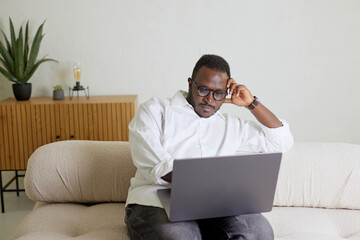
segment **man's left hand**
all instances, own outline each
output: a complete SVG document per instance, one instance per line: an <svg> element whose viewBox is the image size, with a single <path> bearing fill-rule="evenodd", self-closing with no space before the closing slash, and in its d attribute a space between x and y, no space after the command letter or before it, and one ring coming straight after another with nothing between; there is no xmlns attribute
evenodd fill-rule
<svg viewBox="0 0 360 240"><path fill-rule="evenodd" d="M231 103L241 107L247 107L254 101L254 97L245 85L238 84L233 78L230 78L227 83L227 88L229 88L229 95L231 95L231 98L225 98L225 103Z"/></svg>

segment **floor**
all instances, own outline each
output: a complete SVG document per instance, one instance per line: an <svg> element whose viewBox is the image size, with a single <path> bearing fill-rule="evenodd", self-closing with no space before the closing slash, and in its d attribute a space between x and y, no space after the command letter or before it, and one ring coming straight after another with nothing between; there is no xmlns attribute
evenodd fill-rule
<svg viewBox="0 0 360 240"><path fill-rule="evenodd" d="M26 196L25 192L20 192L19 196L16 195L16 192L4 192L5 206L5 213L0 213L0 235L2 240L10 240L12 235L16 228L25 216L30 212L33 207L35 203ZM3 184L9 181L14 175L14 173L10 171L11 172L2 172L3 180ZM23 189L23 178L20 178L19 181L20 182L19 187ZM15 184L9 185L9 189L15 188ZM20 175L24 172L19 172Z"/></svg>

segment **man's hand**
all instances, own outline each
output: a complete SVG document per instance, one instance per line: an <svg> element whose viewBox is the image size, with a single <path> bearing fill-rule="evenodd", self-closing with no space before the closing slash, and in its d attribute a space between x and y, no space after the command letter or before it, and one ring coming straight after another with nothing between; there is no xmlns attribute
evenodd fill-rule
<svg viewBox="0 0 360 240"><path fill-rule="evenodd" d="M172 171L170 172L164 176L162 177L161 178L166 181L168 182L172 182Z"/></svg>
<svg viewBox="0 0 360 240"><path fill-rule="evenodd" d="M241 107L247 107L254 101L254 97L248 89L243 85L236 83L234 79L230 78L227 83L227 87L229 88L229 94L231 95L231 99L225 98L225 103L231 103ZM262 104L260 102L251 112L261 124L270 128L274 128L281 127L282 125L281 121L269 110Z"/></svg>
<svg viewBox="0 0 360 240"><path fill-rule="evenodd" d="M246 87L246 86L236 83L236 81L232 78L230 78L227 82L227 88L229 88L229 95L231 95L231 98L225 98L225 103L231 103L236 105L240 107L247 107L254 101L254 97L251 93Z"/></svg>

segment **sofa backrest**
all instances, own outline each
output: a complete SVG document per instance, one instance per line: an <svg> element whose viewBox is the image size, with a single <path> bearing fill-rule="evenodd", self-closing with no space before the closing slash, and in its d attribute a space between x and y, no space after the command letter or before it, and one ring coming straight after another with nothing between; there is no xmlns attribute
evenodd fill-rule
<svg viewBox="0 0 360 240"><path fill-rule="evenodd" d="M130 184L130 179L135 173L136 169L132 162L128 142L83 141L63 141L45 145L37 149L29 159L24 182L26 192L30 199L35 201L54 202L125 202Z"/></svg>
<svg viewBox="0 0 360 240"><path fill-rule="evenodd" d="M274 204L278 206L293 206L352 209L360 209L360 145L341 143L296 143L291 150L283 155L275 197Z"/></svg>
<svg viewBox="0 0 360 240"><path fill-rule="evenodd" d="M122 202L126 200L131 177L135 175L136 169L132 162L128 142L78 141L64 141L49 144L41 147L35 151L29 160L25 178L25 188L28 195L33 201L58 202ZM274 202L275 206L293 206L331 208L360 209L360 145L341 143L295 143L293 148L283 155Z"/></svg>

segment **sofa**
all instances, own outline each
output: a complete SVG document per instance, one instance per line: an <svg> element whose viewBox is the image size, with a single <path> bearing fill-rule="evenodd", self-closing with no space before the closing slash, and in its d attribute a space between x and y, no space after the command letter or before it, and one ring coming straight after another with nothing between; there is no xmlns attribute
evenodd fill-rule
<svg viewBox="0 0 360 240"><path fill-rule="evenodd" d="M22 221L14 233L13 239L22 240L39 240L82 239L93 240L128 239L124 222L124 208L131 177L135 174L136 170L132 162L128 142L72 141L63 141L42 146L33 153L29 160L24 182L26 193L30 199L36 201L35 207ZM294 147L288 152L283 155L274 201L273 211L264 214L273 227L276 239L296 240L309 239L313 240L360 239L360 145L341 143L295 143Z"/></svg>

